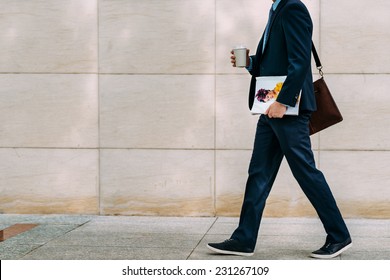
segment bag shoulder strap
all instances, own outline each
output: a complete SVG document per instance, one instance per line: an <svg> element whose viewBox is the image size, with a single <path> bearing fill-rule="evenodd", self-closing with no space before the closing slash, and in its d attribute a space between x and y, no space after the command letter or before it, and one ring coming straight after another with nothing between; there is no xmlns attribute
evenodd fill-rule
<svg viewBox="0 0 390 280"><path fill-rule="evenodd" d="M312 51L313 55L316 65L317 69L318 69L321 76L322 78L323 74L322 69L323 68L319 57L317 52L313 41L312 42Z"/></svg>

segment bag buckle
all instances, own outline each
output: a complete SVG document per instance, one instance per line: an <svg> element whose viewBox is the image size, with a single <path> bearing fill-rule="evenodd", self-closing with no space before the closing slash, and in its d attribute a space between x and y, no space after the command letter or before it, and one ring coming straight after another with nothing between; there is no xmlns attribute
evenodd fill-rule
<svg viewBox="0 0 390 280"><path fill-rule="evenodd" d="M322 68L324 67L320 66L318 67L317 68L321 77L323 77L323 73Z"/></svg>

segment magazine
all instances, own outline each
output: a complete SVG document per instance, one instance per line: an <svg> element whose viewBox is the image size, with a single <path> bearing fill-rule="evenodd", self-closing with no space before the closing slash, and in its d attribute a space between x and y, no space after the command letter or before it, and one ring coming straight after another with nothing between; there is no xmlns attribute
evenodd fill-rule
<svg viewBox="0 0 390 280"><path fill-rule="evenodd" d="M264 76L256 78L256 87L254 101L253 106L250 112L255 115L258 114L264 114L270 105L275 102L278 95L282 88L284 82L287 76ZM299 111L299 106L301 95L300 93L296 103L295 107L287 106L287 110L285 115L298 115Z"/></svg>

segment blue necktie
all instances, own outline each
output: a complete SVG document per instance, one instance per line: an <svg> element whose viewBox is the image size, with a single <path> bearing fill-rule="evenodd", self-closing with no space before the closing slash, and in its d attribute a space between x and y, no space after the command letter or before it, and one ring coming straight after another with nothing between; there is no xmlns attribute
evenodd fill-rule
<svg viewBox="0 0 390 280"><path fill-rule="evenodd" d="M262 49L262 53L264 50L265 46L269 31L272 20L273 17L275 13L273 9L273 5L272 5L270 10L269 13L269 17L265 32L264 37Z"/></svg>

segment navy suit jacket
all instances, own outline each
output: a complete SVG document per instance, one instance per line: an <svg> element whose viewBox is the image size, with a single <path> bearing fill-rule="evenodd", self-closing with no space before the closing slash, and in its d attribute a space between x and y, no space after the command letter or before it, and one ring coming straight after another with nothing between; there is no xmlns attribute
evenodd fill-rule
<svg viewBox="0 0 390 280"><path fill-rule="evenodd" d="M311 53L313 24L309 12L303 3L298 0L282 0L275 11L271 22L267 40L263 51L263 47L264 33L260 41L256 54L252 57L252 69L250 73L252 76L249 95L249 108L252 108L255 93L256 77L261 76L287 76L282 88L276 100L284 105L295 106L300 90L302 90L300 105L300 111L316 111L316 105L313 86L313 81L311 67Z"/></svg>

